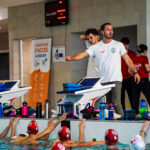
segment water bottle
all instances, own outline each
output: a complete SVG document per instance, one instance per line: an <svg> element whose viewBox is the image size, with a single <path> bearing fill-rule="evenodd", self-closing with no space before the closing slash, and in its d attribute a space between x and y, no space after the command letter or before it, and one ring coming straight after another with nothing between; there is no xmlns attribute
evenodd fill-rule
<svg viewBox="0 0 150 150"><path fill-rule="evenodd" d="M146 104L145 100L142 99L140 102L140 110L142 108L146 108Z"/></svg>
<svg viewBox="0 0 150 150"><path fill-rule="evenodd" d="M99 106L99 112L100 120L105 120L105 104L104 103L100 103Z"/></svg>
<svg viewBox="0 0 150 150"><path fill-rule="evenodd" d="M44 107L44 118L48 119L49 117L49 103L48 98L45 102Z"/></svg>
<svg viewBox="0 0 150 150"><path fill-rule="evenodd" d="M28 117L28 109L27 102L24 101L22 107L22 117L24 118Z"/></svg>
<svg viewBox="0 0 150 150"><path fill-rule="evenodd" d="M143 118L143 112L148 112L148 109L146 108L146 104L145 100L142 99L140 102L140 107L138 116L139 118Z"/></svg>
<svg viewBox="0 0 150 150"><path fill-rule="evenodd" d="M142 113L142 118L145 119L150 119L150 112L149 111L145 111L143 112Z"/></svg>
<svg viewBox="0 0 150 150"><path fill-rule="evenodd" d="M40 102L38 102L36 108L36 118L42 118L42 106Z"/></svg>
<svg viewBox="0 0 150 150"><path fill-rule="evenodd" d="M109 111L108 118L110 120L114 120L114 108L113 104L109 104L108 113Z"/></svg>
<svg viewBox="0 0 150 150"><path fill-rule="evenodd" d="M0 103L0 118L1 118L3 113L2 112L2 103Z"/></svg>

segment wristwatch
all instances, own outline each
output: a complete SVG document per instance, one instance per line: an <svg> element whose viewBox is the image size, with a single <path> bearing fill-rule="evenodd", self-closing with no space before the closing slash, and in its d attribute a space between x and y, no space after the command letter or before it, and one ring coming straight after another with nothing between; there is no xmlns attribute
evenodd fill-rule
<svg viewBox="0 0 150 150"><path fill-rule="evenodd" d="M138 72L134 72L133 75L138 74L140 74Z"/></svg>

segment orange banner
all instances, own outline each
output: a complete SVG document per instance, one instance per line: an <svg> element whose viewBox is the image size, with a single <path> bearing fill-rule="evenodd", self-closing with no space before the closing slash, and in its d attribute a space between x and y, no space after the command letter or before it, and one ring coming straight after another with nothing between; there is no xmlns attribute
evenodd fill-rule
<svg viewBox="0 0 150 150"><path fill-rule="evenodd" d="M30 84L32 88L30 91L29 97L30 101L29 102L29 106L31 106L35 108L36 108L36 104L37 102L41 102L42 106L42 110L44 109L44 105L45 101L48 97L48 93L49 81L49 76L50 72L45 72L47 73L42 72L39 70L35 70L31 75L31 79Z"/></svg>
<svg viewBox="0 0 150 150"><path fill-rule="evenodd" d="M44 105L45 101L48 97L49 80L50 74L50 64L51 46L51 38L47 38L49 39L43 39L33 40L32 43L32 56L33 60L31 73L30 80L30 85L32 88L29 93L29 106L36 108L37 103L40 102L41 102L42 106L42 110L44 110Z"/></svg>

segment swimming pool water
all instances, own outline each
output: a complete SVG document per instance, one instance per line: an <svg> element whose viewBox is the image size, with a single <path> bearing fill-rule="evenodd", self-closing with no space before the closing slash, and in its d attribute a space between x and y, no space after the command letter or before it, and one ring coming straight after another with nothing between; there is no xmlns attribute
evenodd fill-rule
<svg viewBox="0 0 150 150"><path fill-rule="evenodd" d="M106 145L98 145L96 146L86 147L78 148L74 148L70 150L106 150ZM118 146L119 150L129 150L129 145L125 144L118 143Z"/></svg>
<svg viewBox="0 0 150 150"><path fill-rule="evenodd" d="M7 140L0 140L0 150L48 150L52 149L49 147L51 147L50 145L46 145L46 143L42 142L41 143L39 146L26 146L16 145L9 142L11 141ZM98 146L84 147L72 148L69 150L106 150L106 145L96 145ZM129 150L129 146L128 144L124 144L118 143L118 146L119 150ZM147 147L149 150L150 146L149 148L147 144Z"/></svg>
<svg viewBox="0 0 150 150"><path fill-rule="evenodd" d="M0 140L0 150L50 150L50 146L51 148L50 144L45 145L47 144L44 142L40 142L41 144L37 146L26 146L14 144L10 143L10 140Z"/></svg>

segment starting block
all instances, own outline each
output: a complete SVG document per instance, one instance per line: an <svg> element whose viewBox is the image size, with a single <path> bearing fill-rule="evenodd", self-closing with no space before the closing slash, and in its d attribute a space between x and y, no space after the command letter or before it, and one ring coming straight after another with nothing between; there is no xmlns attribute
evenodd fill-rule
<svg viewBox="0 0 150 150"><path fill-rule="evenodd" d="M96 107L95 106L97 101L98 101L110 91L112 87L115 87L115 84L111 83L101 83L102 79L103 78L92 78L86 77L81 80L80 80L78 84L79 84L83 87L81 89L69 92L64 91L60 91L56 93L59 94L66 94L66 95L57 105L57 114L60 115L64 112L70 113L68 112L73 111L73 115L80 118L81 113L79 112L82 110L90 106Z"/></svg>

